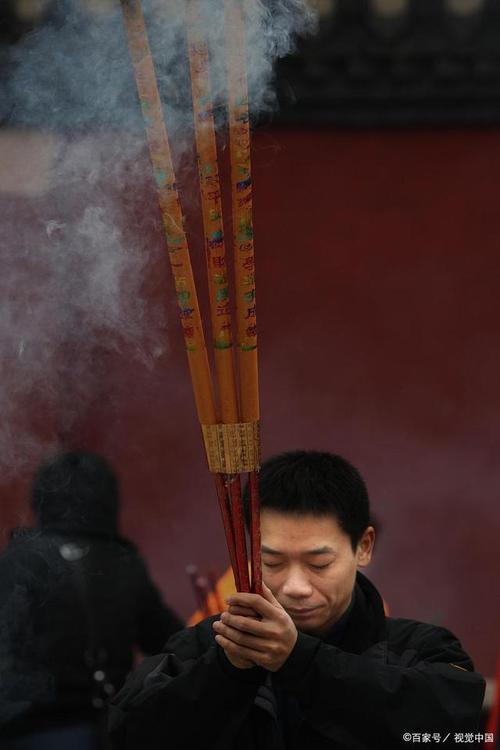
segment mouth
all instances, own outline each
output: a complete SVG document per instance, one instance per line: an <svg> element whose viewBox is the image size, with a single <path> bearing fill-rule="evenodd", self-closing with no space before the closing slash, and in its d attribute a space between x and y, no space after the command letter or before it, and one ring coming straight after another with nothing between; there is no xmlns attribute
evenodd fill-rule
<svg viewBox="0 0 500 750"><path fill-rule="evenodd" d="M305 608L287 608L287 611L292 618L296 618L307 617L316 612L320 608L316 606L317 607Z"/></svg>

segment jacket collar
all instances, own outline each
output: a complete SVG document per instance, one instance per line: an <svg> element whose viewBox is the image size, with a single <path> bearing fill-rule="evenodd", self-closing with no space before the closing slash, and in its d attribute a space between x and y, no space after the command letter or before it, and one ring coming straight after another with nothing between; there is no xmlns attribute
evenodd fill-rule
<svg viewBox="0 0 500 750"><path fill-rule="evenodd" d="M337 623L333 627L324 639L326 643L337 646L343 650L352 653L359 654L367 650L375 644L386 640L387 634L386 620L382 598L373 584L362 574L358 571L353 594L353 600L344 617Z"/></svg>

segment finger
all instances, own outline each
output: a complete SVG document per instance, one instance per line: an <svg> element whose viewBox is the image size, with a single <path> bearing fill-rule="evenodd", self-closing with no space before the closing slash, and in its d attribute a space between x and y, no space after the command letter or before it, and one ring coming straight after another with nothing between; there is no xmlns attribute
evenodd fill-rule
<svg viewBox="0 0 500 750"><path fill-rule="evenodd" d="M219 621L213 622L213 628L218 635L221 635L235 644L260 652L265 652L269 647L268 641L257 636L243 632L239 630L226 625Z"/></svg>
<svg viewBox="0 0 500 750"><path fill-rule="evenodd" d="M235 605L230 605L227 611L231 614L246 617L250 617L261 620L261 615L254 610L248 607L243 607Z"/></svg>
<svg viewBox="0 0 500 750"><path fill-rule="evenodd" d="M271 603L276 606L281 607L281 606L277 600L269 587L262 581L262 594L265 599L266 599Z"/></svg>
<svg viewBox="0 0 500 750"><path fill-rule="evenodd" d="M277 606L268 601L262 596L258 594L246 593L237 592L227 599L227 603L231 606L233 605L251 608L264 617L273 617L275 614ZM282 609L281 605L277 605L281 609Z"/></svg>
<svg viewBox="0 0 500 750"><path fill-rule="evenodd" d="M236 615L231 612L223 612L220 618L223 624L245 633L249 633L261 637L268 637L272 636L272 632L268 625L268 621L263 622L259 619L252 618Z"/></svg>
<svg viewBox="0 0 500 750"><path fill-rule="evenodd" d="M216 642L226 651L228 655L232 656L237 659L244 659L254 663L261 660L262 654L242 646L238 645L218 633L215 637Z"/></svg>

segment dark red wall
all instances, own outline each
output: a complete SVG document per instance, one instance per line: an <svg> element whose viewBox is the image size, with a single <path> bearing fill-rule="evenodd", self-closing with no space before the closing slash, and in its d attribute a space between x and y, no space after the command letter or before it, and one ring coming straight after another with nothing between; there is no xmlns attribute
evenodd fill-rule
<svg viewBox="0 0 500 750"><path fill-rule="evenodd" d="M328 449L345 455L359 467L367 480L381 533L370 573L388 602L393 615L427 620L450 627L458 634L482 671L493 675L500 625L498 586L500 383L500 247L500 132L339 132L331 130L261 130L254 139L255 191L263 440L265 454L299 447ZM150 371L123 349L119 356L106 355L104 372L73 428L73 442L103 452L116 464L122 479L124 501L123 530L140 545L168 599L186 616L195 608L184 570L192 562L220 573L227 566L223 537L210 478L206 470L161 238L154 194L149 186L127 186L126 197L130 236L148 236L157 249L146 285L150 298L168 306L168 350ZM15 482L3 483L0 522L3 529L26 519L27 474ZM190 189L190 232L195 234L196 194Z"/></svg>

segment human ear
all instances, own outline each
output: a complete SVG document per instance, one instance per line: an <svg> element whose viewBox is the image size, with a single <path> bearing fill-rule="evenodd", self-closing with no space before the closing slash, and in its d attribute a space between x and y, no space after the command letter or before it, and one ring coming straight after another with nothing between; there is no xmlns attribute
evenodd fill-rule
<svg viewBox="0 0 500 750"><path fill-rule="evenodd" d="M356 553L357 557L357 564L362 567L366 566L370 563L375 540L375 530L373 526L368 526L365 530L358 544Z"/></svg>

